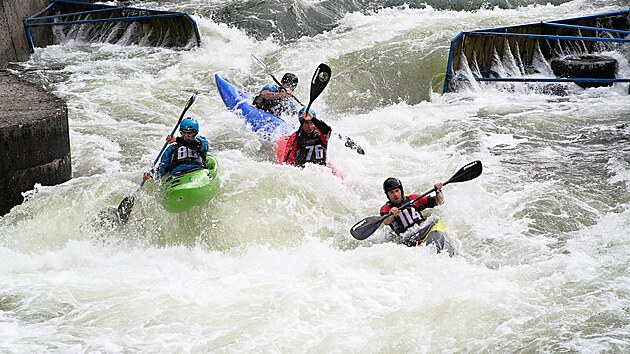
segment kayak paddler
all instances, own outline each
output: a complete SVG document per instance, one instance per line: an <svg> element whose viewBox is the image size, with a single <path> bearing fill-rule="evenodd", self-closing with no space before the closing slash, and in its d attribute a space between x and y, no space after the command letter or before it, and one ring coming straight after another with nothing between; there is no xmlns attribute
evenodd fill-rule
<svg viewBox="0 0 630 354"><path fill-rule="evenodd" d="M207 139L199 134L199 124L197 120L188 116L181 123L179 129L180 136L176 137L168 134L165 140L170 144L161 157L157 172L157 178L167 174L176 175L200 168L204 168L206 157L208 150L208 143ZM143 173L143 181L153 177L153 170Z"/></svg>

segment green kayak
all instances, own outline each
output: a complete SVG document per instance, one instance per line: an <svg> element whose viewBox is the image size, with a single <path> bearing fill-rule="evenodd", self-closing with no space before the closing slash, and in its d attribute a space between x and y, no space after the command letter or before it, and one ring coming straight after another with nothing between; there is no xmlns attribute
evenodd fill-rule
<svg viewBox="0 0 630 354"><path fill-rule="evenodd" d="M218 176L218 162L214 157L208 154L206 158L206 168L202 168L184 173L179 175L170 176L165 179L162 186L162 203L167 210L171 212L177 213L185 211L195 206L204 205L214 198L218 192L220 182Z"/></svg>

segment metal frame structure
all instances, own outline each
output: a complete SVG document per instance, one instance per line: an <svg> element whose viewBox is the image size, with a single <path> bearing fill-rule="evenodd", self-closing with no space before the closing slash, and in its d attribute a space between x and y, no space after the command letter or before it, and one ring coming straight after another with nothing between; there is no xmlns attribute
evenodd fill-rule
<svg viewBox="0 0 630 354"><path fill-rule="evenodd" d="M630 10L626 10L590 16L522 25L461 32L451 41L443 92L456 91L454 83L458 81L469 81L470 77L456 73L468 65L475 81L484 82L555 82L600 83L630 82L630 78L618 78L610 79L579 77L560 78L556 77L529 77L528 75L539 73L533 65L534 58L537 56L549 61L553 58L574 53L593 53L601 50L603 45L616 46L630 44ZM502 77L492 70L493 61L504 59L505 55L512 55L521 68L521 77ZM471 63L476 70L471 69Z"/></svg>
<svg viewBox="0 0 630 354"><path fill-rule="evenodd" d="M30 49L32 53L36 45L31 34L31 28L61 26L65 33L69 32L74 26L83 26L87 24L92 24L104 31L119 31L106 25L122 22L134 23L138 25L136 29L141 33L130 42L170 47L186 47L191 41L199 47L201 43L199 31L196 23L188 13L164 11L86 3L82 2L65 0L50 0L50 5L33 15L23 20ZM122 38L123 33L111 33L106 37L110 42ZM144 37L144 41L137 40Z"/></svg>

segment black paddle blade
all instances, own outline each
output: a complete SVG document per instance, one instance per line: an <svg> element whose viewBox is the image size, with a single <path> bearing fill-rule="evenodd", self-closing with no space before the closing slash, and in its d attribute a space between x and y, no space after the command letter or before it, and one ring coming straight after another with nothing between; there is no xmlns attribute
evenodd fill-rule
<svg viewBox="0 0 630 354"><path fill-rule="evenodd" d="M345 138L345 146L356 151L357 151L358 154L364 155L365 153L362 147L356 143L349 137L345 137L341 135L339 133L339 138L343 140Z"/></svg>
<svg viewBox="0 0 630 354"><path fill-rule="evenodd" d="M351 235L358 240L364 240L370 236L379 228L381 224L388 215L383 216L373 216L365 218L354 225L350 230Z"/></svg>
<svg viewBox="0 0 630 354"><path fill-rule="evenodd" d="M331 69L327 64L321 63L316 70L312 78L311 82L310 97L310 101L308 107L309 108L313 101L322 93L324 89L327 85L331 77Z"/></svg>
<svg viewBox="0 0 630 354"><path fill-rule="evenodd" d="M183 117L184 114L185 116L186 111L190 108L195 101L198 94L196 91L189 99L181 115Z"/></svg>
<svg viewBox="0 0 630 354"><path fill-rule="evenodd" d="M447 181L442 184L445 185L449 183L454 183L468 181L477 178L482 172L482 165L481 161L475 161L468 164L463 167L454 175Z"/></svg>
<svg viewBox="0 0 630 354"><path fill-rule="evenodd" d="M134 205L134 199L136 199L132 196L127 196L129 197L125 197L119 205L116 212L117 217L119 222L122 223L126 223L131 213L132 209Z"/></svg>

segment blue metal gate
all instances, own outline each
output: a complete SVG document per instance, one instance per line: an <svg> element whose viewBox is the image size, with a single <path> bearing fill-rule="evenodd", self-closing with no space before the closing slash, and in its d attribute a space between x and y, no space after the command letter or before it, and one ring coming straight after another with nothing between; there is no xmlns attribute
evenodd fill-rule
<svg viewBox="0 0 630 354"><path fill-rule="evenodd" d="M541 69L537 64L544 60L547 64L552 60L574 54L591 54L619 49L623 45L627 51L630 41L630 10L607 13L592 16L514 26L462 32L451 41L443 92L457 91L458 82L474 80L480 82L574 82L582 85L588 83L612 84L618 82L630 82L630 78L603 78L583 76L563 77L551 77L541 76ZM495 70L496 65L510 60L516 68L508 72Z"/></svg>
<svg viewBox="0 0 630 354"><path fill-rule="evenodd" d="M141 9L128 7L86 3L74 1L60 0L52 0L49 6L24 20L24 24L29 45L32 53L37 45L30 30L40 27L54 27L61 28L61 33L65 36L74 35L85 41L131 44L184 48L194 45L200 46L200 36L196 22L187 13Z"/></svg>

